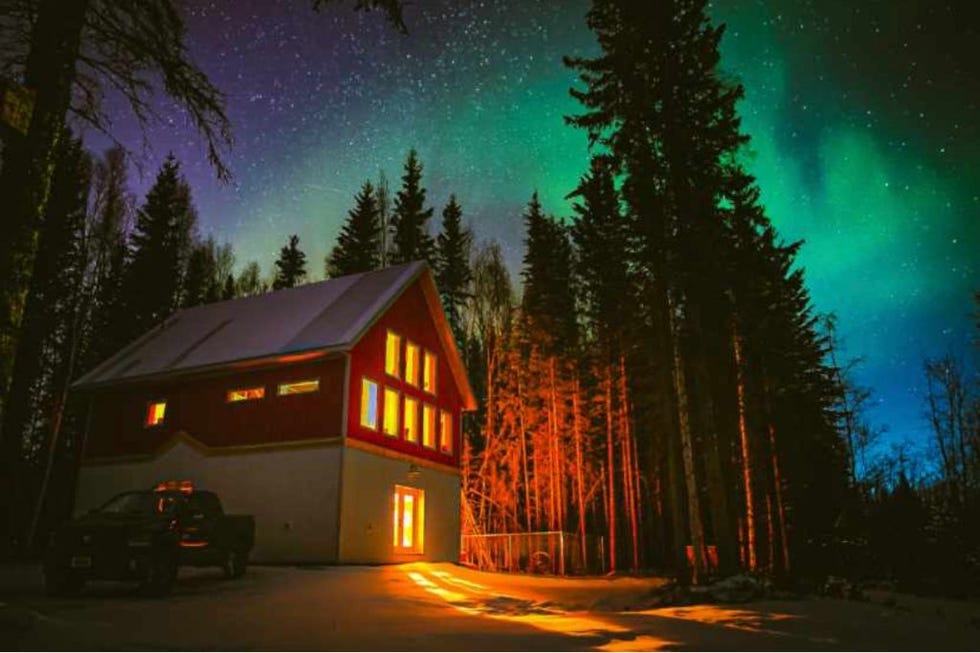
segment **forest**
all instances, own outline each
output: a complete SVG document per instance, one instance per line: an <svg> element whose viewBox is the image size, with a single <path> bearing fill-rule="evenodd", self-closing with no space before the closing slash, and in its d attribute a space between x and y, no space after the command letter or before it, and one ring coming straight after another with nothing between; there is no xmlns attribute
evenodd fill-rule
<svg viewBox="0 0 980 653"><path fill-rule="evenodd" d="M564 532L586 549L601 535L602 569L609 573L670 573L693 585L742 572L763 574L787 585L816 587L829 576L885 581L911 591L968 596L980 589L980 531L973 522L980 509L980 390L969 362L950 356L921 362L931 440L926 460L881 444L880 431L863 413L873 391L854 383L854 360L841 360L835 317L815 312L797 256L803 243L783 241L769 218L743 156L749 144L736 109L744 89L720 73L719 45L725 28L710 21L706 2L641 3L594 0L587 20L600 48L597 57L564 59L579 81L570 91L581 110L564 121L588 136L590 164L569 194L572 213L555 216L528 187L520 270L508 270L499 243L485 240L465 216L465 198L451 195L438 215L427 199L423 161L410 149L395 185L382 174L351 191L351 209L324 261L308 261L296 235L283 234L272 269L236 259L233 245L201 233L191 190L173 154L164 161L147 196L137 199L129 188L130 156L122 146L90 153L79 136L79 121L99 125L97 106L83 105L69 112L67 84L122 83L139 115L145 92L134 71L111 66L112 58L84 60L96 77L64 78L85 45L79 37L60 63L27 56L28 73L52 82L48 122L4 137L0 186L12 200L0 268L3 290L0 559L38 556L51 529L70 514L86 413L70 382L177 310L415 260L428 261L480 404L464 423L464 534ZM144 64L172 74L166 91L195 111L219 176L226 174L219 154L227 120L216 90L176 49ZM62 37L69 16L45 33L43 11L35 21L30 54ZM98 22L122 49L132 45L103 11ZM148 2L178 35L168 2ZM976 311L980 347L980 297L963 297L963 311ZM383 9L402 29L396 3L363 3ZM133 30L158 17L148 10Z"/></svg>

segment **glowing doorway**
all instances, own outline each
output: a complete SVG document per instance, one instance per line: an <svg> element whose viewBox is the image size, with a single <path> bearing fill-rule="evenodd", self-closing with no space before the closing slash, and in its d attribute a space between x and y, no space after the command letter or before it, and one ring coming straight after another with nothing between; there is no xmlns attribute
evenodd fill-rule
<svg viewBox="0 0 980 653"><path fill-rule="evenodd" d="M393 546L397 552L423 554L424 532L424 491L418 488L396 485L394 491L393 522Z"/></svg>

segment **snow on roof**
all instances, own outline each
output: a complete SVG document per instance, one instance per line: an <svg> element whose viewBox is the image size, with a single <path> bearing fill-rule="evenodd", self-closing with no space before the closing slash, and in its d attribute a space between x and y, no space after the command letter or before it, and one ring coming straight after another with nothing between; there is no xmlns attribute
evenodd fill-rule
<svg viewBox="0 0 980 653"><path fill-rule="evenodd" d="M312 350L348 349L379 313L395 299L425 268L424 263L414 262L377 271L352 275L255 296L219 302L181 310L77 380L73 387L81 388L199 368L205 368L233 362Z"/></svg>

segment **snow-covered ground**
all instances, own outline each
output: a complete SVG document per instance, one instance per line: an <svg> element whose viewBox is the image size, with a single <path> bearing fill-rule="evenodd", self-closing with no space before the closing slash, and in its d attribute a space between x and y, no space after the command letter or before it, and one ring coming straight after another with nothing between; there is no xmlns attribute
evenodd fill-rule
<svg viewBox="0 0 980 653"><path fill-rule="evenodd" d="M980 647L980 607L971 603L879 596L868 602L823 599L764 601L733 605L702 605L653 609L641 608L663 581L656 579L564 579L484 573L452 565L420 563L385 567L255 567L241 580L223 580L218 570L182 570L177 592L165 600L142 599L126 586L99 583L74 599L48 599L42 595L40 573L34 568L0 566L0 649L159 649L424 650L801 650L824 649L891 650L966 650Z"/></svg>

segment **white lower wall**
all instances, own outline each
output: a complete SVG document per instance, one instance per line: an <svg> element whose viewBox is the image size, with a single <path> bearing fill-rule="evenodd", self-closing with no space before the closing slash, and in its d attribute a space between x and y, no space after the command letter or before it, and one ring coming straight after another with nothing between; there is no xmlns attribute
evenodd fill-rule
<svg viewBox="0 0 980 653"><path fill-rule="evenodd" d="M163 480L192 480L199 488L217 492L227 513L253 514L256 522L256 542L251 557L253 562L335 562L338 558L338 487L342 446L328 445L290 449L280 449L222 455L207 455L182 440L154 460L112 464L86 465L81 468L75 510L84 512L103 503L116 494L129 490L148 489Z"/></svg>
<svg viewBox="0 0 980 653"><path fill-rule="evenodd" d="M458 474L425 467L423 462L416 464L417 473L409 474L413 464L403 459L395 459L349 447L344 450L342 479L343 485L339 560L343 563L385 563L417 560L457 562L459 557L460 531L460 478ZM425 493L424 550L422 554L396 554L393 545L393 530L394 488L396 484L423 489Z"/></svg>

